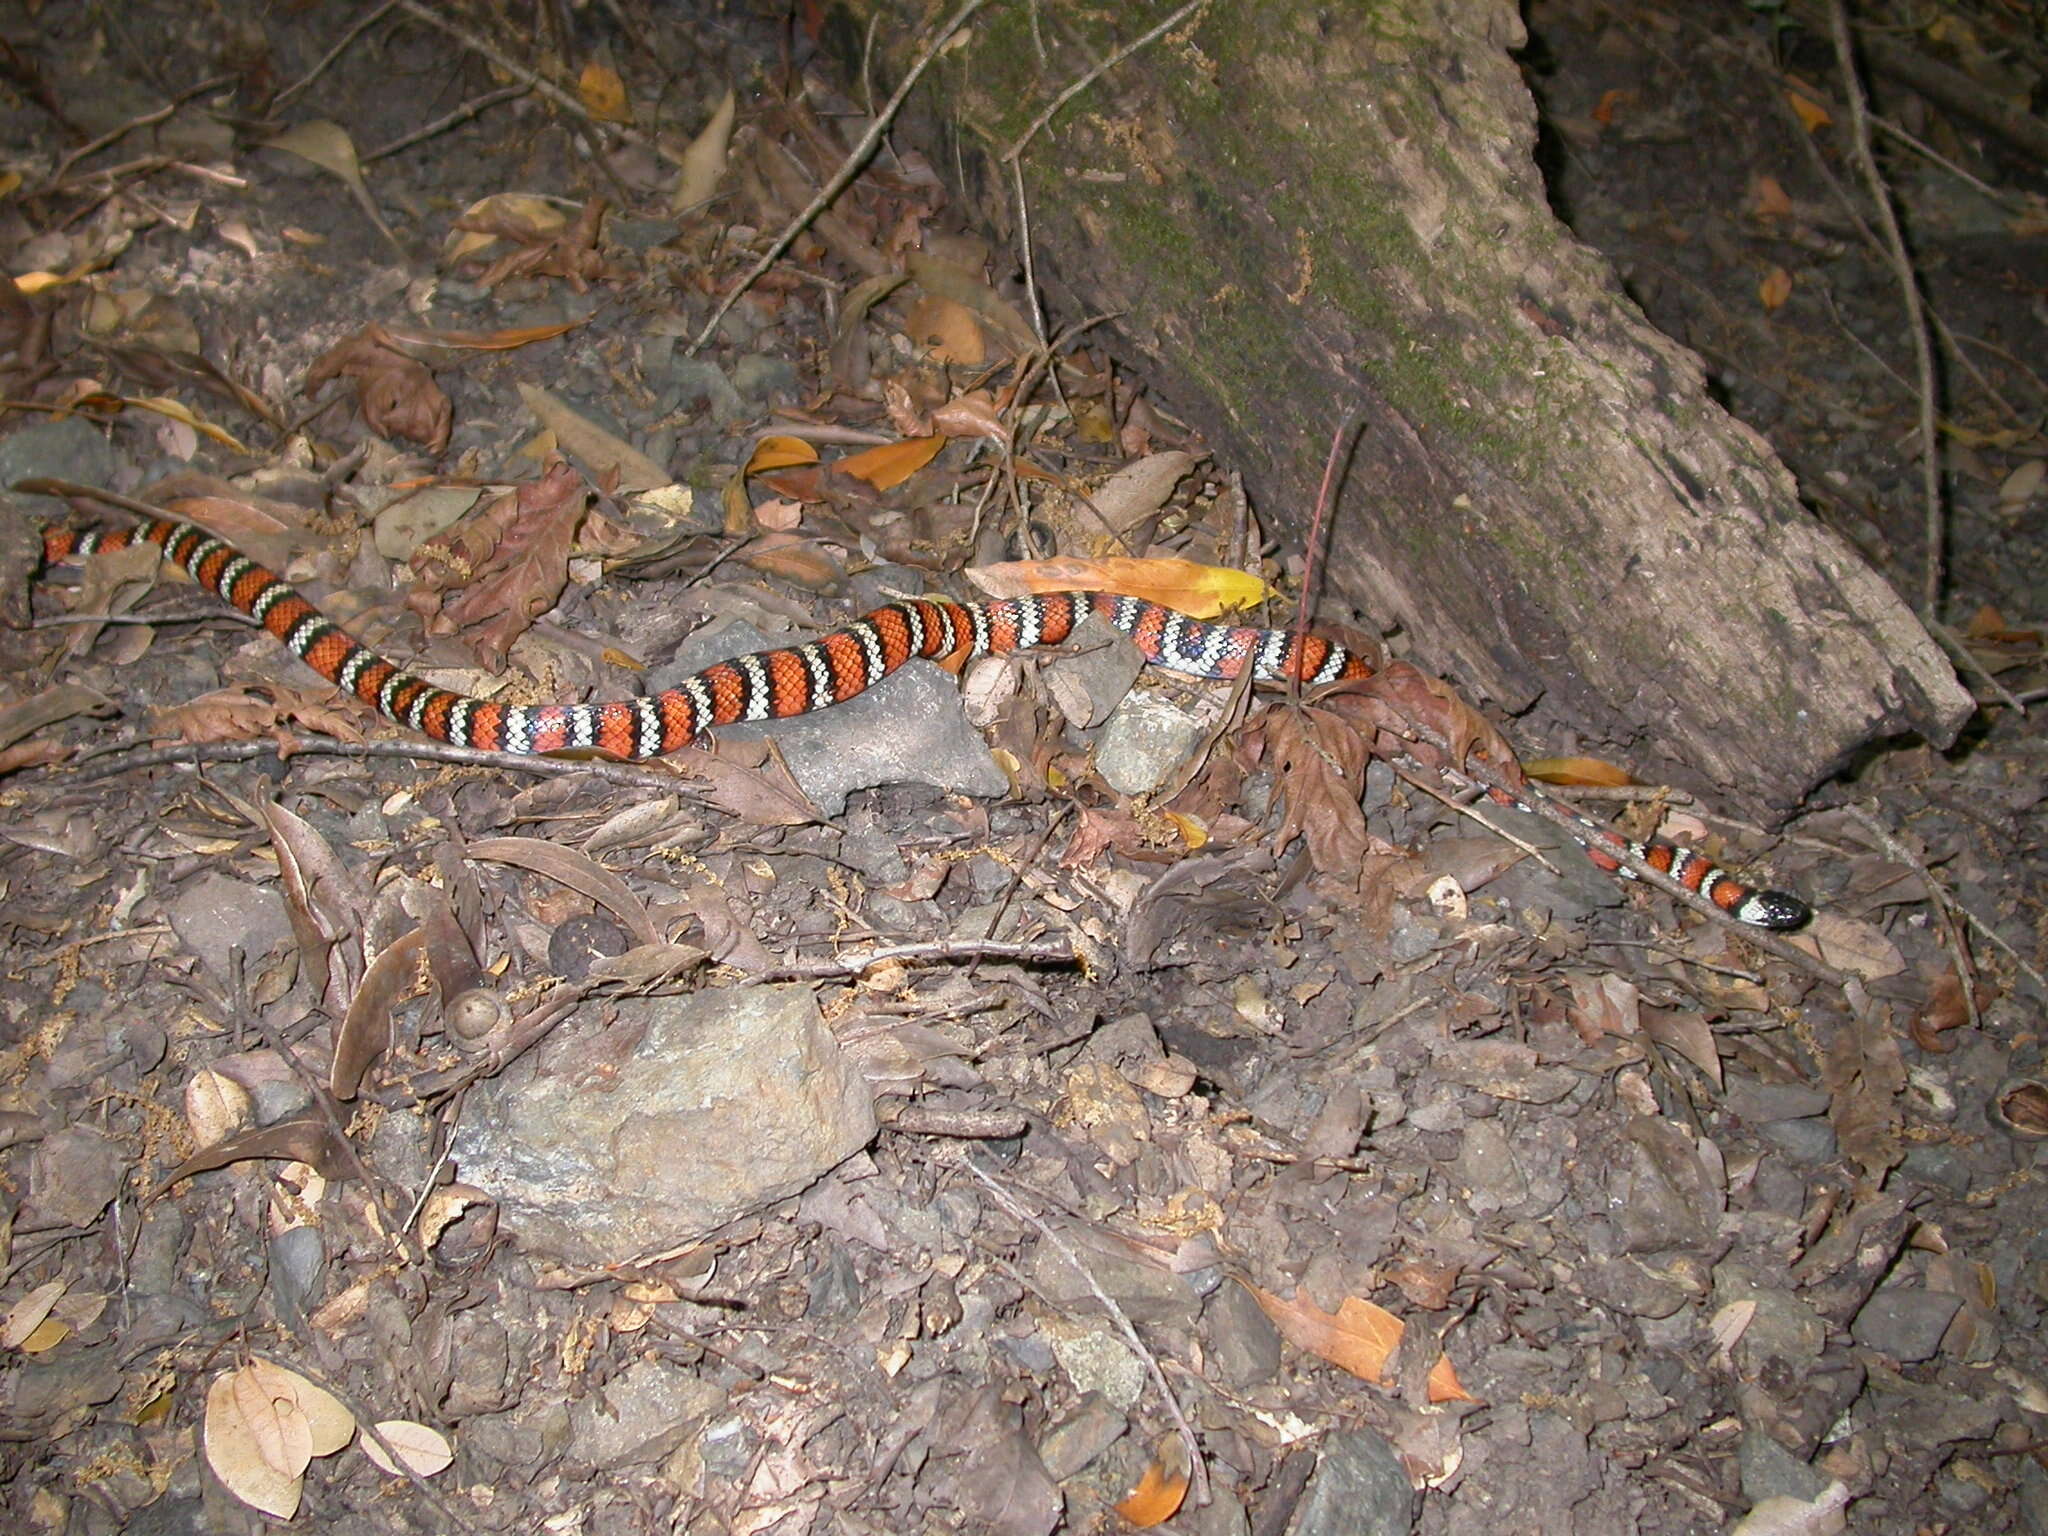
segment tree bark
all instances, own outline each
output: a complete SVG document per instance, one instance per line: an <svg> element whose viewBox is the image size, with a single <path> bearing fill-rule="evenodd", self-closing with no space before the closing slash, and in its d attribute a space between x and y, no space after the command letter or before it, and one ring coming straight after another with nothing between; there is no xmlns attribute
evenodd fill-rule
<svg viewBox="0 0 2048 1536"><path fill-rule="evenodd" d="M1156 388L1247 481L1266 519L1305 534L1331 432L1355 409L1364 423L1333 520L1327 570L1332 589L1410 638L1414 659L1523 716L1525 739L1603 749L1645 776L1719 794L1763 815L1785 811L1871 739L1913 733L1946 745L1972 707L1940 651L1886 583L1799 504L1791 477L1761 438L1709 399L1698 358L1648 325L1607 266L1554 219L1534 162L1535 109L1509 54L1525 40L1517 13L1496 0L1220 1L1103 73L1029 140L1020 155L1039 279L1080 313L1104 313ZM1170 8L1038 1L985 7L967 39L927 76L964 151L992 217L1018 227L1005 152L1058 91L1166 17ZM895 7L856 0L879 15L878 57L900 71L916 43Z"/></svg>

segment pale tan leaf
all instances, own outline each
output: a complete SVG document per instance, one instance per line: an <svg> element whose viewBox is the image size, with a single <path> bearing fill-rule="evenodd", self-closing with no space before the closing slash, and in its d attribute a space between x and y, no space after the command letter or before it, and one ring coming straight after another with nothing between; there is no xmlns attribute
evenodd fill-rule
<svg viewBox="0 0 2048 1536"><path fill-rule="evenodd" d="M651 490L668 484L674 477L637 449L578 414L553 395L535 385L521 383L517 388L522 400L543 426L553 433L561 448L599 474L614 470L618 473L617 489L627 493Z"/></svg>
<svg viewBox="0 0 2048 1536"><path fill-rule="evenodd" d="M237 1498L264 1513L287 1521L296 1513L302 1489L302 1473L311 1458L312 1433L303 1411L292 1399L275 1399L244 1367L218 1376L208 1389L203 1435L208 1463L225 1488Z"/></svg>
<svg viewBox="0 0 2048 1536"><path fill-rule="evenodd" d="M255 1360L246 1369L261 1386L276 1398L293 1402L305 1416L310 1435L311 1455L330 1455L346 1446L355 1433L355 1420L347 1408L334 1396L295 1371L266 1360Z"/></svg>
<svg viewBox="0 0 2048 1536"><path fill-rule="evenodd" d="M453 1452L448 1440L436 1430L413 1421L387 1420L377 1422L376 1428L397 1456L413 1474L424 1477L436 1475L452 1464ZM365 1434L361 1442L362 1450L379 1469L389 1475L399 1475L399 1467L393 1463L375 1439Z"/></svg>
<svg viewBox="0 0 2048 1536"><path fill-rule="evenodd" d="M0 1323L0 1348L22 1349L27 1341L43 1323L68 1286L68 1280L52 1280L36 1287L14 1304Z"/></svg>
<svg viewBox="0 0 2048 1536"><path fill-rule="evenodd" d="M707 201L713 194L726 167L729 144L736 113L736 93L728 87L707 123L683 151L680 178L670 201L670 212L680 215Z"/></svg>
<svg viewBox="0 0 2048 1536"><path fill-rule="evenodd" d="M252 1115L253 1098L245 1086L207 1067L195 1074L186 1087L183 1107L195 1150L202 1150L220 1143L247 1124Z"/></svg>
<svg viewBox="0 0 2048 1536"><path fill-rule="evenodd" d="M368 195L353 142L346 130L331 120L314 120L295 125L267 141L268 147L290 154L316 165L343 180L360 197L366 199Z"/></svg>

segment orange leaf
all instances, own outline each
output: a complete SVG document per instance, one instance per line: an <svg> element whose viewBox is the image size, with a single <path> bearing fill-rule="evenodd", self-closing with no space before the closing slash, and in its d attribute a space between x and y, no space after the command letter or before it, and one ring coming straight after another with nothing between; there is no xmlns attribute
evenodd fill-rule
<svg viewBox="0 0 2048 1536"><path fill-rule="evenodd" d="M1356 1297L1345 1297L1335 1315L1322 1310L1304 1296L1285 1299L1254 1285L1247 1285L1255 1299L1286 1339L1375 1386L1391 1386L1384 1374L1385 1365L1404 1335L1405 1325L1388 1310Z"/></svg>
<svg viewBox="0 0 2048 1536"><path fill-rule="evenodd" d="M1758 175L1751 185L1751 212L1762 218L1787 218L1793 213L1793 204L1777 179L1769 175Z"/></svg>
<svg viewBox="0 0 2048 1536"><path fill-rule="evenodd" d="M1831 117L1826 107L1796 86L1786 89L1787 101L1804 128L1811 134L1830 124Z"/></svg>
<svg viewBox="0 0 2048 1536"><path fill-rule="evenodd" d="M1789 298L1793 289L1793 278L1784 268L1774 266L1760 283L1758 291L1759 298L1766 310L1776 312Z"/></svg>
<svg viewBox="0 0 2048 1536"><path fill-rule="evenodd" d="M1136 1489L1115 1506L1117 1512L1133 1527L1143 1529L1158 1525L1176 1513L1183 1502L1190 1480L1187 1472L1171 1473L1156 1459L1147 1466Z"/></svg>
<svg viewBox="0 0 2048 1536"><path fill-rule="evenodd" d="M1631 89L1611 88L1604 93L1590 116L1604 127L1612 125L1621 108L1633 104L1637 93Z"/></svg>
<svg viewBox="0 0 2048 1536"><path fill-rule="evenodd" d="M1323 1311L1302 1295L1287 1301L1248 1282L1242 1281L1285 1338L1374 1386L1391 1387L1384 1366L1404 1337L1405 1325L1389 1311L1358 1297L1345 1297L1334 1315ZM1426 1380L1429 1401L1474 1401L1463 1388L1448 1357L1440 1353Z"/></svg>
<svg viewBox="0 0 2048 1536"><path fill-rule="evenodd" d="M804 440L790 436L774 435L762 438L756 445L747 463L745 474L749 475L789 467L816 463L819 457L814 446Z"/></svg>
<svg viewBox="0 0 2048 1536"><path fill-rule="evenodd" d="M1526 776L1543 782L1564 785L1612 787L1625 787L1635 782L1625 770L1599 759L1580 756L1526 760L1523 765Z"/></svg>
<svg viewBox="0 0 2048 1536"><path fill-rule="evenodd" d="M935 436L911 438L877 446L835 461L832 467L866 481L878 490L888 490L902 483L932 460L946 443L944 436Z"/></svg>
<svg viewBox="0 0 2048 1536"><path fill-rule="evenodd" d="M578 95L584 105L597 119L617 123L630 121L625 84L618 73L607 65L594 61L585 65L578 80Z"/></svg>

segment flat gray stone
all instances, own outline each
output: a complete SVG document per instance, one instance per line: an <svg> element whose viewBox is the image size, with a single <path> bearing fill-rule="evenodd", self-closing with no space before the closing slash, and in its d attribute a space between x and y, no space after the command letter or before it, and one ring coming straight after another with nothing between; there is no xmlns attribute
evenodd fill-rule
<svg viewBox="0 0 2048 1536"><path fill-rule="evenodd" d="M109 486L115 470L115 456L101 432L80 417L30 423L0 439L0 492L10 492L16 480L38 477L61 479L96 486ZM37 517L62 516L69 505L59 498L22 495L19 499Z"/></svg>
<svg viewBox="0 0 2048 1536"><path fill-rule="evenodd" d="M1413 1489L1393 1447L1384 1437L1367 1428L1334 1433L1323 1440L1320 1458L1287 1530L1289 1536L1398 1536L1413 1529Z"/></svg>
<svg viewBox="0 0 2048 1536"><path fill-rule="evenodd" d="M1133 692L1111 713L1093 752L1095 765L1105 781L1121 794L1134 795L1153 792L1183 765L1198 747L1208 727L1193 714L1155 693Z"/></svg>
<svg viewBox="0 0 2048 1536"><path fill-rule="evenodd" d="M932 663L915 659L859 696L813 713L768 722L718 727L719 736L738 740L773 739L803 792L829 817L841 814L850 793L889 784L924 784L951 793L988 797L1005 795L1010 783L961 709L956 680ZM777 645L748 625L734 623L689 637L673 662L649 675L650 692L670 688L707 665Z"/></svg>
<svg viewBox="0 0 2048 1536"><path fill-rule="evenodd" d="M675 1250L738 1218L799 1193L870 1140L876 1130L871 1096L861 1073L825 1027L808 986L786 985L609 1001L619 1038L635 1041L631 1051L594 1050L589 1035L571 1029L472 1091L455 1149L462 1177L493 1194L525 1247L577 1264L600 1265ZM601 1081L590 1074L598 1055L610 1068Z"/></svg>

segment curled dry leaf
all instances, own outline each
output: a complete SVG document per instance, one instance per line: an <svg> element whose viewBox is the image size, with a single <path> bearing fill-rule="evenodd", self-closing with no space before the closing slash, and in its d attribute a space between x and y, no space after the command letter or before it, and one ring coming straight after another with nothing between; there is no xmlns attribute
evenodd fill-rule
<svg viewBox="0 0 2048 1536"><path fill-rule="evenodd" d="M1160 1524L1174 1515L1182 1505L1190 1482L1189 1474L1183 1463L1179 1471L1170 1470L1161 1458L1148 1463L1136 1488L1124 1499L1115 1505L1116 1512L1135 1528L1146 1529ZM1175 1459L1184 1463L1183 1455Z"/></svg>
<svg viewBox="0 0 2048 1536"><path fill-rule="evenodd" d="M423 1477L435 1476L453 1463L452 1445L438 1431L413 1421L387 1420L376 1423L377 1433L411 1473ZM366 1434L360 1442L364 1453L379 1469L389 1475L400 1475L400 1470L377 1440Z"/></svg>
<svg viewBox="0 0 2048 1536"><path fill-rule="evenodd" d="M304 387L309 395L337 377L354 382L364 422L381 434L418 442L437 455L446 448L452 428L452 405L425 366L391 347L378 326L371 325L328 350L309 370Z"/></svg>
<svg viewBox="0 0 2048 1536"><path fill-rule="evenodd" d="M471 859L509 864L523 868L567 886L606 907L641 945L659 945L663 939L646 906L619 877L577 850L533 838L509 837L479 840L465 850Z"/></svg>
<svg viewBox="0 0 2048 1536"><path fill-rule="evenodd" d="M407 605L425 618L431 634L461 634L489 669L502 671L512 642L557 603L568 582L568 560L587 509L587 494L580 474L558 461L538 480L526 484L419 546L410 563L417 579Z"/></svg>

